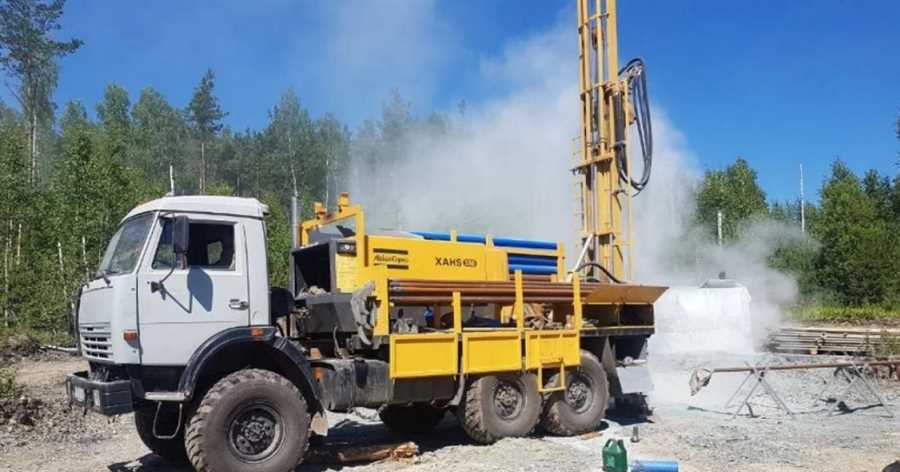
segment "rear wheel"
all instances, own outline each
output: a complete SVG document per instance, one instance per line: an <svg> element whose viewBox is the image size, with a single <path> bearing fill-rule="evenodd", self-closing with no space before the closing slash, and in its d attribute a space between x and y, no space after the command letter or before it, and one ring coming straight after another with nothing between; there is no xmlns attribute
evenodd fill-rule
<svg viewBox="0 0 900 472"><path fill-rule="evenodd" d="M504 437L519 437L528 435L534 428L540 415L541 399L538 393L536 380L534 374L504 374L480 377L470 384L465 393L465 397L459 407L458 414L463 428L469 437L479 443L490 444Z"/></svg>
<svg viewBox="0 0 900 472"><path fill-rule="evenodd" d="M608 383L606 373L597 357L587 351L581 350L580 367L566 370L566 390L552 393L546 400L541 420L541 428L553 434L563 436L571 436L597 430L600 426L604 417L609 398ZM558 374L550 378L550 385L558 384L559 378Z"/></svg>
<svg viewBox="0 0 900 472"><path fill-rule="evenodd" d="M397 405L387 405L379 409L379 416L387 428L395 432L409 434L416 434L427 433L436 427L445 416L446 410L429 404L419 403L405 406Z"/></svg>
<svg viewBox="0 0 900 472"><path fill-rule="evenodd" d="M137 408L134 413L134 417L137 433L146 447L169 463L178 464L187 463L187 458L184 441L184 429L177 423L180 418L176 407L174 412L169 408L164 407L160 410L157 422L157 432L163 435L171 435L177 428L178 432L173 439L160 439L154 436L153 431L154 418L156 414L156 404L146 404Z"/></svg>
<svg viewBox="0 0 900 472"><path fill-rule="evenodd" d="M311 421L304 398L297 388L285 378L270 371L255 369L246 369L231 374L220 380L207 392L189 423L185 435L185 445L192 465L199 471L241 471L270 472L292 470L302 459L308 445Z"/></svg>

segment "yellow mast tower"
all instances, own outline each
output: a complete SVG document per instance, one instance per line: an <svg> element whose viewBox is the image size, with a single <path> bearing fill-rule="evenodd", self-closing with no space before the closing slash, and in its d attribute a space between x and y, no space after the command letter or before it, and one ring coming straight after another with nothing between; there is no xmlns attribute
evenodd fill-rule
<svg viewBox="0 0 900 472"><path fill-rule="evenodd" d="M576 152L577 162L573 170L580 199L579 211L581 250L575 265L576 270L584 270L589 278L620 280L633 279L632 197L642 190L649 179L652 145L643 60L631 60L622 70L618 69L616 0L578 0L579 69L581 130L578 139L581 148ZM636 123L644 161L643 175L636 181L632 178L628 152L628 126Z"/></svg>

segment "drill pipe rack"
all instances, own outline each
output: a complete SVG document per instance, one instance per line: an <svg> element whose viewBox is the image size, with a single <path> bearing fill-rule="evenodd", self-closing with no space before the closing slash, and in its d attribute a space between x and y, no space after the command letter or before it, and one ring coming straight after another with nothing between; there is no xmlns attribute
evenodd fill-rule
<svg viewBox="0 0 900 472"><path fill-rule="evenodd" d="M388 281L388 290L391 302L399 305L436 304L451 303L453 292L459 292L467 303L482 304L510 304L516 300L516 281L457 281L396 279ZM664 289L647 286L590 282L581 282L580 287L580 297L582 302L593 303L620 303L635 304L652 303ZM522 301L529 303L572 303L574 299L574 291L572 283L527 279L521 281Z"/></svg>

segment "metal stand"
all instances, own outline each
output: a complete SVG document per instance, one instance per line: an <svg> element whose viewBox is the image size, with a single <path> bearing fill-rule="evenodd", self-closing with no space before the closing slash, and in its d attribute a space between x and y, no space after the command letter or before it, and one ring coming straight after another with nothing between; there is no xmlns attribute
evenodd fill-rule
<svg viewBox="0 0 900 472"><path fill-rule="evenodd" d="M828 414L832 416L842 403L846 404L851 390L855 389L861 396L865 398L869 396L873 397L873 401L878 401L873 406L881 406L888 414L892 418L895 416L880 393L877 387L872 385L866 378L865 371L870 367L869 362L858 364L850 358L850 366L844 367L839 367L834 370L832 377L828 380L820 393L815 397L817 401L827 401L823 397L828 390L836 383L836 379L841 378L847 381L847 385L835 399L835 405Z"/></svg>
<svg viewBox="0 0 900 472"><path fill-rule="evenodd" d="M749 392L740 403L732 414L732 418L736 418L745 405L751 417L755 416L751 407L750 401L758 387L762 386L763 390L775 401L775 403L789 415L793 416L793 413L781 399L766 379L766 375L769 370L769 366L760 364L752 366L748 363L746 364L749 372L734 393L725 404L724 407L728 409L734 406L733 402L739 395L747 383L752 379L756 380Z"/></svg>

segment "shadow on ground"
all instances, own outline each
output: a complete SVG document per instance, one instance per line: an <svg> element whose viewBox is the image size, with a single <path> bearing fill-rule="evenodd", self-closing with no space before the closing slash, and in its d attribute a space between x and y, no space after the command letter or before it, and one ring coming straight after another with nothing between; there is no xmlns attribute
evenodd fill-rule
<svg viewBox="0 0 900 472"><path fill-rule="evenodd" d="M187 465L174 465L167 462L158 456L151 453L143 456L131 462L120 462L109 465L107 469L111 472L161 472L165 471L176 472L188 472L193 471L193 468Z"/></svg>
<svg viewBox="0 0 900 472"><path fill-rule="evenodd" d="M433 432L423 435L405 435L393 433L380 424L365 424L346 418L331 427L327 439L318 448L340 450L348 447L367 446L412 441L418 445L420 454L451 446L472 443L449 415ZM107 467L110 472L188 472L194 470L188 465L174 465L165 461L157 455L150 453L129 462L119 462L111 464ZM296 471L311 471L340 470L348 465L329 463L303 464Z"/></svg>
<svg viewBox="0 0 900 472"><path fill-rule="evenodd" d="M476 445L466 436L453 415L447 415L434 431L427 434L413 435L394 433L380 424L361 423L352 419L344 419L331 427L328 436L323 443L313 447L328 450L339 450L351 447L369 446L412 441L418 445L420 454L436 451L448 447L463 445ZM110 472L188 472L193 469L187 465L178 466L168 463L154 454L147 454L133 461L115 463L108 466ZM299 466L296 472L307 472L331 470L340 470L345 467L365 465L365 463L344 464L332 463L307 463ZM610 411L610 420L622 425L642 424L653 421L649 419L630 417L615 411ZM605 420L597 431L601 433L611 427ZM538 438L544 437L539 430L534 437Z"/></svg>
<svg viewBox="0 0 900 472"><path fill-rule="evenodd" d="M381 424L367 424L358 422L351 419L344 419L330 428L327 439L319 448L338 450L350 447L369 446L383 444L391 444L406 441L414 441L418 446L420 454L437 450L447 447L468 444L473 444L458 425L453 415L447 415L434 431L427 434L401 434L390 431ZM365 463L347 464L321 463L323 464L302 464L296 471L313 471L338 470L351 465L361 465Z"/></svg>

